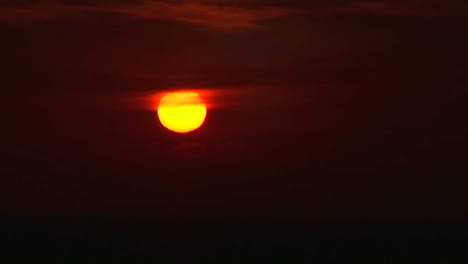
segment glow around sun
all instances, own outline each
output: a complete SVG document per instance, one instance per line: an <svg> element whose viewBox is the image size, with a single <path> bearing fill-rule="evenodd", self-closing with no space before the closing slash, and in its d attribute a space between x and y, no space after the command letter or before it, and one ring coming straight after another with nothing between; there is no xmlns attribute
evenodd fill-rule
<svg viewBox="0 0 468 264"><path fill-rule="evenodd" d="M157 113L160 121L163 126L172 131L179 133L186 133L195 130L201 126L206 118L207 108L202 98L195 92L171 92L165 94L159 102Z"/></svg>

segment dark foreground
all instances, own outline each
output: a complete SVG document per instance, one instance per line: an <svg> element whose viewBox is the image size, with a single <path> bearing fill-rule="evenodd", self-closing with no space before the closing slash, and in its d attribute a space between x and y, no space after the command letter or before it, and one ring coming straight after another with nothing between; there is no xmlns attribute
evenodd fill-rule
<svg viewBox="0 0 468 264"><path fill-rule="evenodd" d="M209 223L205 221L185 223L172 223L156 221L125 221L44 219L34 221L30 219L9 219L1 221L1 241L4 245L1 250L3 257L14 257L17 264L19 260L47 260L51 263L118 263L148 263L153 260L182 263L202 263L208 261L223 261L217 263L241 263L245 261L292 263L311 263L316 260L322 263L369 260L379 263L398 263L409 260L415 263L468 263L468 227L465 223L393 222L359 222L309 223L289 222L277 223Z"/></svg>

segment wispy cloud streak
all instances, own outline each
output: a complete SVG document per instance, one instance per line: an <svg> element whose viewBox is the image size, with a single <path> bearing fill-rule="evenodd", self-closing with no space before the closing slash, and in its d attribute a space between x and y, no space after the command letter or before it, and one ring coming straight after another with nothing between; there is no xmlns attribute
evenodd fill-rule
<svg viewBox="0 0 468 264"><path fill-rule="evenodd" d="M252 29L261 27L261 22L279 17L286 16L294 12L292 9L278 8L250 8L218 5L193 2L183 3L177 3L162 1L148 1L134 5L74 5L59 3L43 3L26 6L16 7L5 7L0 9L0 20L11 22L31 22L39 20L50 20L96 13L111 13L131 17L136 19L177 21L185 23L203 26L215 29L228 30L233 30Z"/></svg>
<svg viewBox="0 0 468 264"><path fill-rule="evenodd" d="M137 19L174 21L221 30L241 30L261 28L264 22L291 15L316 16L359 15L404 16L433 16L437 14L431 9L399 2L381 1L376 2L362 1L351 1L342 4L328 5L323 5L315 7L294 8L257 5L253 6L241 5L234 5L229 1L191 1L177 2L165 0L166 1L145 1L133 4L127 4L107 2L106 4L69 4L61 2L41 2L34 4L18 6L8 6L0 7L0 20L15 23L60 19L83 16L95 13L108 13L120 15Z"/></svg>

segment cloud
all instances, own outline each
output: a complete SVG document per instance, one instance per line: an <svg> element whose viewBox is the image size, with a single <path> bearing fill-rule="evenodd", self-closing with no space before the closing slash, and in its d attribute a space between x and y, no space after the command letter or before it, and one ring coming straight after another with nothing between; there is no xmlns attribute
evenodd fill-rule
<svg viewBox="0 0 468 264"><path fill-rule="evenodd" d="M252 29L262 27L260 22L291 14L295 10L284 8L276 8L272 7L266 8L250 8L190 1L178 3L167 1L145 1L134 5L110 4L93 5L54 3L43 3L14 7L5 7L0 10L0 20L11 22L31 22L39 20L47 20L58 19L95 13L111 13L131 17L136 19L177 21L189 24L198 25L221 30L233 30Z"/></svg>
<svg viewBox="0 0 468 264"><path fill-rule="evenodd" d="M106 1L95 4L77 3L72 4L63 2L39 2L35 4L16 6L8 6L0 7L0 20L16 23L21 22L31 22L45 20L52 20L83 16L95 13L107 13L120 15L136 19L176 21L188 24L207 27L213 29L229 31L261 28L263 22L291 15L320 16L353 15L407 16L431 16L435 15L434 9L414 2L392 1L343 1L339 3L329 4L319 1L315 4L308 4L303 6L296 4L290 6L284 5L272 5L273 2L255 0L255 1L244 0L240 1L224 0L208 0L172 1L168 0L158 1L147 1L124 2Z"/></svg>
<svg viewBox="0 0 468 264"><path fill-rule="evenodd" d="M214 28L230 30L243 29L248 29L260 27L260 21L272 19L290 14L293 10L276 8L257 8L253 9L239 7L205 4L193 2L176 4L165 2L148 2L137 7L129 8L124 8L114 9L119 13L124 14L138 18L150 19L176 20L191 24L206 26Z"/></svg>
<svg viewBox="0 0 468 264"><path fill-rule="evenodd" d="M376 1L378 2L362 1L356 1L354 2L350 2L347 4L339 5L330 7L326 7L314 9L310 9L308 13L311 15L323 16L348 14L351 15L368 15L391 16L433 16L437 14L430 8L414 5L394 2Z"/></svg>

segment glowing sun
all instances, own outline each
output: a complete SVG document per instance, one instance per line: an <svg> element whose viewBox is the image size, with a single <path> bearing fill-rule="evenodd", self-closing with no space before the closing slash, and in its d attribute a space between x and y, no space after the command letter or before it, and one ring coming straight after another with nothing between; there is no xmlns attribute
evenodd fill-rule
<svg viewBox="0 0 468 264"><path fill-rule="evenodd" d="M207 109L206 105L200 96L194 92L171 92L164 95L160 101L157 112L160 121L163 126L172 131L180 133L185 133L190 132L200 127L203 123L206 117Z"/></svg>

